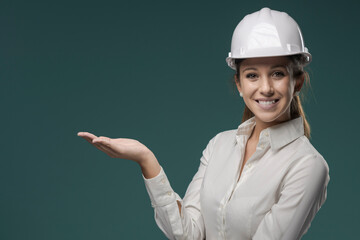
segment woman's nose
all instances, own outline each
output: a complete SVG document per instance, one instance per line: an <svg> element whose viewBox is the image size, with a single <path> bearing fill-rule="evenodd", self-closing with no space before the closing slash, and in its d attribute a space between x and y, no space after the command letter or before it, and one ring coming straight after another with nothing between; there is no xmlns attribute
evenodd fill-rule
<svg viewBox="0 0 360 240"><path fill-rule="evenodd" d="M260 82L261 86L260 84L260 92L264 94L265 95L269 95L273 94L273 89L271 79L267 77L263 77Z"/></svg>

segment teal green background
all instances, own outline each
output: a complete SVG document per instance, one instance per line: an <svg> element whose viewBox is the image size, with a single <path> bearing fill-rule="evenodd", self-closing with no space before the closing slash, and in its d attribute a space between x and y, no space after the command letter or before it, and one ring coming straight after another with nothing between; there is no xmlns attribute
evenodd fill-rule
<svg viewBox="0 0 360 240"><path fill-rule="evenodd" d="M108 239L166 239L155 223L153 212L143 181L140 169L133 161L111 158L76 135L78 131L88 131L100 136L133 138L142 142L153 151L166 172L174 190L182 197L196 170L203 150L210 139L220 131L237 128L240 123L244 105L231 82L233 71L224 63L230 48L233 30L244 16L265 6L288 13L299 23L313 60L308 69L312 87L307 93L304 107L312 128L312 143L329 163L331 179L328 188L327 200L314 219L308 232L302 239L354 239L358 231L360 193L358 188L360 163L358 155L359 133L359 49L360 35L358 25L360 3L346 0L340 2L320 1L78 1L12 1L0 2L0 64L2 124L0 175L0 238L21 240Z"/></svg>

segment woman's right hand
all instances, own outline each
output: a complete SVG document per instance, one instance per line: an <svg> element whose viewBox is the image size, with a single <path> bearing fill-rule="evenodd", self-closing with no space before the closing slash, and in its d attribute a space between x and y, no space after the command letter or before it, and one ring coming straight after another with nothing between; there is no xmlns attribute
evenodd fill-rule
<svg viewBox="0 0 360 240"><path fill-rule="evenodd" d="M91 133L87 132L78 132L77 135L83 138L100 150L104 152L113 158L118 158L131 160L136 162L141 165L148 159L154 157L153 153L144 145L138 141L133 139L124 138L120 138L114 139L102 136L98 137Z"/></svg>

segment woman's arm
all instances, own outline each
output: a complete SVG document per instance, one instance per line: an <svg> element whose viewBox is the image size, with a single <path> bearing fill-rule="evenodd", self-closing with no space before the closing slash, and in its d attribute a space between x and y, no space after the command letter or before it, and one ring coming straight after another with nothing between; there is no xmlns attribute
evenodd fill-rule
<svg viewBox="0 0 360 240"><path fill-rule="evenodd" d="M161 168L156 157L155 156L151 151L149 151L148 156L144 158L144 161L140 162L139 165L141 168L142 173L145 178L147 179L152 178L156 176L160 173Z"/></svg>
<svg viewBox="0 0 360 240"><path fill-rule="evenodd" d="M87 132L79 132L78 136L82 137L90 143L113 158L120 158L132 160L138 163L141 169L145 183L146 188L151 200L152 205L154 208L156 222L159 227L169 239L205 239L205 229L201 213L200 204L200 190L203 178L216 136L210 140L202 155L199 168L192 180L186 192L184 199L181 199L179 195L173 191L165 173L155 156L148 148L136 140L123 138L113 139L104 136L99 137Z"/></svg>
<svg viewBox="0 0 360 240"><path fill-rule="evenodd" d="M215 139L215 137L209 141L207 146L203 151L202 157L200 159L200 165L196 173L188 187L183 199L176 193L173 190L163 169L161 168L160 173L155 177L148 179L144 176L145 185L151 201L151 204L154 209L154 218L159 228L161 229L168 239L196 239L200 240L205 238L205 228L200 206L200 190L207 166L212 150Z"/></svg>
<svg viewBox="0 0 360 240"><path fill-rule="evenodd" d="M252 238L254 240L295 240L300 239L306 233L310 226L313 219L325 201L327 194L327 186L330 179L329 174L329 168L325 160L320 156L315 155L306 157L298 162L292 167L284 178L283 185L278 202L273 206L260 223L255 233Z"/></svg>

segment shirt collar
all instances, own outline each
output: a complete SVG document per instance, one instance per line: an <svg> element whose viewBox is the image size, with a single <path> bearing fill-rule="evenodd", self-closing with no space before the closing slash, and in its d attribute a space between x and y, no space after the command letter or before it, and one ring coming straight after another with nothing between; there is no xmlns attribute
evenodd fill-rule
<svg viewBox="0 0 360 240"><path fill-rule="evenodd" d="M267 134L272 149L279 149L284 146L298 138L304 135L303 119L301 115L297 118L295 118L285 122L269 127L261 131L259 141L263 140ZM236 135L237 142L239 142L239 137L243 136L249 137L252 131L256 124L255 117L253 117L240 124L237 130Z"/></svg>

